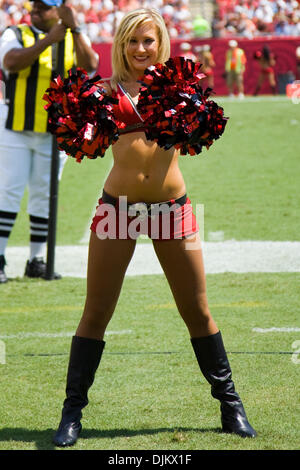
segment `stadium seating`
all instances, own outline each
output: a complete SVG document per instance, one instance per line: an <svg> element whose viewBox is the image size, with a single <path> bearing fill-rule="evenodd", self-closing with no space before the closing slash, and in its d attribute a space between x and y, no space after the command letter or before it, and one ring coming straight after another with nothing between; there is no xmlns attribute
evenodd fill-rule
<svg viewBox="0 0 300 470"><path fill-rule="evenodd" d="M291 36L293 37L300 36L300 0L216 0L217 8L214 20L214 36L221 37L227 37L231 35L245 37L251 39L254 37L263 35L286 36Z"/></svg>
<svg viewBox="0 0 300 470"><path fill-rule="evenodd" d="M95 43L111 41L117 25L122 17L126 12L142 6L149 7L156 7L162 14L168 27L171 38L188 38L192 37L192 30L193 26L191 13L189 7L189 0L73 0L69 3L76 9L81 25L94 44ZM30 3L23 0L0 0L0 34L7 26L23 22L28 23L30 19L28 11L30 10Z"/></svg>
<svg viewBox="0 0 300 470"><path fill-rule="evenodd" d="M128 11L141 6L149 6L157 8L162 14L168 27L171 39L191 39L197 35L193 26L194 14L194 7L197 3L200 12L206 10L200 6L209 3L214 6L215 12L212 22L212 28L207 30L206 37L211 36L224 38L232 36L244 37L250 39L257 36L271 35L280 36L290 36L295 37L300 36L300 0L218 0L209 2L205 0L159 0L73 0L69 2L76 9L80 22L84 30L90 37L93 43L111 42L117 25L124 14ZM29 12L31 2L22 0L0 0L0 34L9 25L30 21ZM209 22L211 18L206 18Z"/></svg>

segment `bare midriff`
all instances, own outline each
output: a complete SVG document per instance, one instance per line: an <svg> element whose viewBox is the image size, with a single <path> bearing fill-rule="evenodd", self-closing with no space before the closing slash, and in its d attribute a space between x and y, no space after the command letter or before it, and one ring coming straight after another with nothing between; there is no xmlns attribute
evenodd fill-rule
<svg viewBox="0 0 300 470"><path fill-rule="evenodd" d="M161 202L178 198L185 194L186 190L184 181L178 163L179 151L173 147L167 151L159 147L155 142L147 140L144 132L139 131L121 135L119 139L112 147L114 161L113 166L105 182L104 190L113 197L126 196L129 202Z"/></svg>

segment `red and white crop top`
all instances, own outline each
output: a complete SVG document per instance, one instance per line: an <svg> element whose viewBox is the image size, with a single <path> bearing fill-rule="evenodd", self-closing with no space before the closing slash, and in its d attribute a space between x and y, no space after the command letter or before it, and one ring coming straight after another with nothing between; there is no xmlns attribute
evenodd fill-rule
<svg viewBox="0 0 300 470"><path fill-rule="evenodd" d="M119 100L118 104L113 105L114 113L117 122L119 127L120 134L123 134L133 132L142 132L145 130L144 123L143 119L139 113L134 102L129 94L119 82L117 85L117 91L113 91L113 96Z"/></svg>

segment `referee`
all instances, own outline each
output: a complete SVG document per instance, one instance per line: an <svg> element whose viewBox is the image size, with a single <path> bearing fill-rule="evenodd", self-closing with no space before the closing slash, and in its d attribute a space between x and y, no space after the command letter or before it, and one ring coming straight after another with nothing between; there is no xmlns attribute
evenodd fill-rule
<svg viewBox="0 0 300 470"><path fill-rule="evenodd" d="M0 104L0 283L7 283L5 250L18 213L25 188L28 184L28 208L30 231L30 243L29 256L25 269L25 277L44 277L46 270L45 256L46 252L48 230L52 140L52 136L47 130L47 114L44 108L45 103L42 98L56 69L57 43L63 41L65 75L72 66L82 67L88 72L94 72L98 66L98 56L92 48L89 39L81 33L75 11L70 7L62 4L62 0L36 0L31 3L31 25L23 24L7 27L0 40L0 64L6 85L6 104ZM64 153L60 153L60 177L66 157Z"/></svg>

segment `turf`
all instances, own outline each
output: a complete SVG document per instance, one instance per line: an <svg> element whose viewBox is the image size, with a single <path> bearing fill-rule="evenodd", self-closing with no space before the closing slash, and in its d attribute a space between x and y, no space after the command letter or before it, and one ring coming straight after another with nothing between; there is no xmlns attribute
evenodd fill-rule
<svg viewBox="0 0 300 470"><path fill-rule="evenodd" d="M299 187L299 108L288 100L276 102L267 101L261 102L220 102L229 118L224 135L207 151L203 151L202 156L194 158L182 157L181 164L188 182L188 190L192 201L204 204L205 216L205 234L207 240L209 232L224 231L224 239L251 240L299 240L300 216L299 208L300 202Z"/></svg>
<svg viewBox="0 0 300 470"><path fill-rule="evenodd" d="M105 352L90 394L90 403L84 412L82 437L76 445L75 449L127 449L131 450L186 449L234 450L299 449L299 399L298 390L299 364L292 360L294 351L292 344L299 338L299 333L273 333L261 334L253 331L253 327L296 326L299 316L298 291L300 275L288 273L276 274L235 274L207 275L209 298L212 312L223 334L237 388L244 402L249 418L259 434L257 439L245 439L220 433L219 405L210 395L209 387L199 370L193 354L186 328L178 314L164 276L141 276L137 278L126 278L116 311L107 331ZM58 422L63 399L70 341L81 314L85 291L85 280L65 279L55 282L19 279L4 286L0 311L2 338L6 346L6 364L1 365L1 395L2 399L0 437L0 449L53 449L51 439ZM42 332L52 336L43 338Z"/></svg>
<svg viewBox="0 0 300 470"><path fill-rule="evenodd" d="M90 395L90 403L84 412L82 437L74 449L150 449L278 450L299 449L299 349L296 345L300 338L298 331L259 333L252 328L299 327L299 273L264 273L240 274L226 273L207 276L209 302L214 317L222 332L232 368L235 382L244 402L249 419L258 432L258 438L252 440L221 434L220 429L219 405L212 397L194 358L187 331L178 314L164 276L127 277L113 318L108 328L106 349ZM186 180L188 193L194 205L204 203L206 240L213 233L223 232L224 239L249 240L299 240L299 195L297 178L299 173L299 107L284 99L237 102L219 99L230 119L223 137L197 157L181 157L180 164ZM18 278L0 287L0 359L1 383L0 450L53 449L51 438L58 423L63 399L70 341L80 318L85 297L85 280L68 278L51 282ZM112 155L110 150L104 159L86 160L79 165L73 159L68 159L59 188L57 244L78 244L86 232L107 174L112 164ZM27 245L29 237L25 195L17 222L9 242L10 246Z"/></svg>
<svg viewBox="0 0 300 470"><path fill-rule="evenodd" d="M225 114L229 119L223 136L213 144L209 150L204 149L198 157L180 156L180 165L186 181L188 194L195 208L197 204L204 204L204 232L207 241L211 232L224 231L224 239L251 240L299 240L300 218L299 170L300 166L299 151L299 107L287 99L278 101L267 100L244 102L230 102L219 98L218 103L224 107ZM70 158L65 167L59 189L59 197L57 231L57 243L61 245L76 244L80 242L89 224L102 190L104 180L112 164L111 148L102 159L86 160L79 164ZM9 242L11 246L27 244L29 239L25 197L13 232Z"/></svg>

